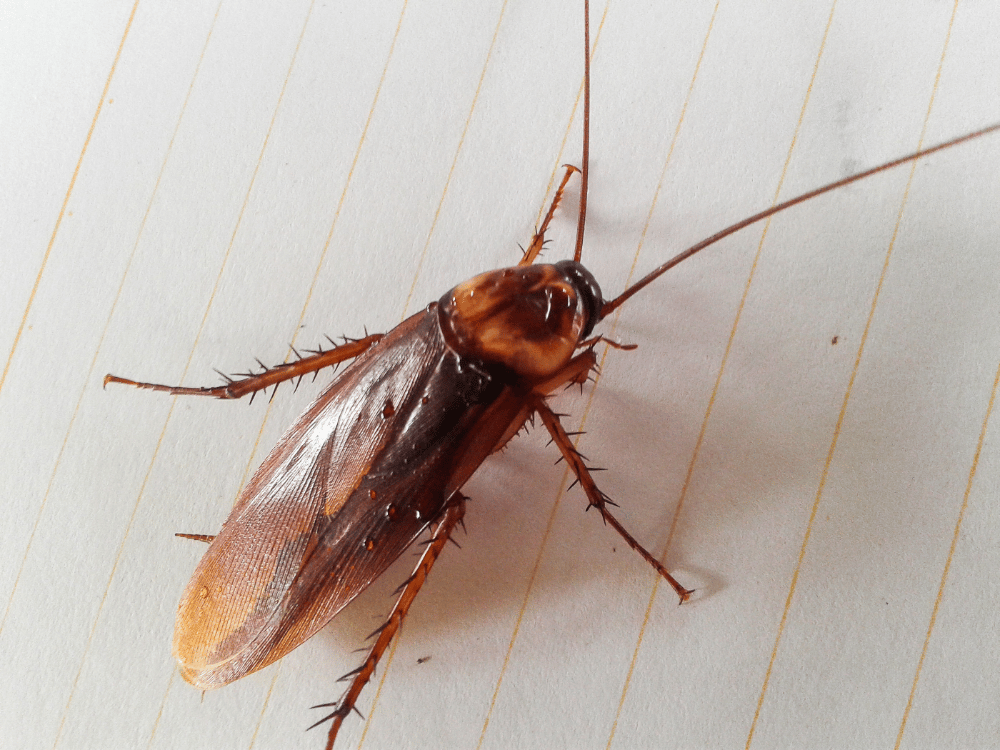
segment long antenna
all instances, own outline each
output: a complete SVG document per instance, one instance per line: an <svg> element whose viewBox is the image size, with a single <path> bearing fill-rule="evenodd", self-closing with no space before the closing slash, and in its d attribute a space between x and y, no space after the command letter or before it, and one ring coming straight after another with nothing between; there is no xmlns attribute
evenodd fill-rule
<svg viewBox="0 0 1000 750"><path fill-rule="evenodd" d="M939 151L982 136L1000 129L1000 122L897 159L810 191L751 216L730 226L690 247L658 267L627 289L619 296L605 303L601 310L600 319L604 318L640 290L670 269L705 248L736 232L793 206L825 193L881 172ZM582 230L578 230L578 241L577 252L579 253ZM584 191L586 175L584 170ZM586 155L586 139L584 152Z"/></svg>
<svg viewBox="0 0 1000 750"><path fill-rule="evenodd" d="M574 258L577 263L581 261L586 219L589 166L589 138L590 130L589 126L590 104L590 45L589 22L589 0L584 0L584 39L585 55L583 129L583 139L580 198L578 222Z"/></svg>

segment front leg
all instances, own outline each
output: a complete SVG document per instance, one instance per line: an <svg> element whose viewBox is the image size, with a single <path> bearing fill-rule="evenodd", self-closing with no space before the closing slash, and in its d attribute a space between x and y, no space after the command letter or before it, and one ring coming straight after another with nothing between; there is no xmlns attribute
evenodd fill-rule
<svg viewBox="0 0 1000 750"><path fill-rule="evenodd" d="M545 233L563 196L566 185L574 172L579 172L579 169L571 165L564 165L566 170L541 225L536 231L528 248L517 265L521 266L533 264L540 254L545 242Z"/></svg>
<svg viewBox="0 0 1000 750"><path fill-rule="evenodd" d="M454 528L464 518L466 497L456 492L448 502L412 574L401 587L401 592L387 620L373 635L377 634L377 638L360 667L344 676L340 680L351 678L351 685L337 704L323 704L314 707L337 705L334 711L314 724L310 728L332 719L332 725L329 731L326 750L331 750L344 718L353 710L361 691L371 678L378 662L400 627L415 597L425 581L430 570L446 544Z"/></svg>

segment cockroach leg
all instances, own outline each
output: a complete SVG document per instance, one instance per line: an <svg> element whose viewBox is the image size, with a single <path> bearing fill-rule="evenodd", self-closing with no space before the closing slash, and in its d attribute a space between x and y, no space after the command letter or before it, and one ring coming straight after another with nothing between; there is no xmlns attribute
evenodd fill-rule
<svg viewBox="0 0 1000 750"><path fill-rule="evenodd" d="M162 391L175 395L191 395L208 396L223 399L236 399L276 385L282 382L302 376L356 357L383 338L383 334L373 334L357 340L352 340L325 351L320 351L305 357L269 368L261 364L264 369L261 373L249 374L237 380L226 377L228 383L214 387L188 387L172 386L136 381L109 374L105 376L103 384L116 383L134 386L138 388Z"/></svg>
<svg viewBox="0 0 1000 750"><path fill-rule="evenodd" d="M602 335L598 335L589 339L587 339L577 344L578 348L592 347L602 342L616 349L626 351L632 351L638 348L638 344L624 344L608 338Z"/></svg>
<svg viewBox="0 0 1000 750"><path fill-rule="evenodd" d="M415 597L425 581L430 570L443 549L456 525L464 518L466 497L456 492L448 502L438 521L412 574L404 583L400 594L386 622L374 633L377 637L362 665L341 679L351 678L351 685L337 704L322 704L313 708L336 705L334 711L312 725L310 729L329 720L333 722L329 731L326 748L331 750L343 720L355 707L358 696L373 675L376 665L400 627Z"/></svg>
<svg viewBox="0 0 1000 750"><path fill-rule="evenodd" d="M175 533L175 537L208 543L210 543L215 539L215 535L184 533L177 532L179 533Z"/></svg>
<svg viewBox="0 0 1000 750"><path fill-rule="evenodd" d="M605 522L612 526L622 537L630 547L640 554L672 587L679 597L682 604L694 592L683 587L652 554L639 544L610 512L607 507L611 502L608 498L597 486L591 475L591 469L585 464L584 459L576 449L557 416L548 406L542 397L536 396L533 401L533 408L538 413L560 451L585 491L591 506L597 508Z"/></svg>
<svg viewBox="0 0 1000 750"><path fill-rule="evenodd" d="M563 177L541 225L535 233L518 266L531 265L539 255L544 245L544 236L556 210L562 199L565 188L573 173L580 171L576 166L565 164L566 172Z"/></svg>
<svg viewBox="0 0 1000 750"><path fill-rule="evenodd" d="M548 379L535 387L534 392L538 394L547 395L552 393L561 386L565 385L582 384L588 380L590 372L596 368L596 356L591 348L569 360L568 364Z"/></svg>

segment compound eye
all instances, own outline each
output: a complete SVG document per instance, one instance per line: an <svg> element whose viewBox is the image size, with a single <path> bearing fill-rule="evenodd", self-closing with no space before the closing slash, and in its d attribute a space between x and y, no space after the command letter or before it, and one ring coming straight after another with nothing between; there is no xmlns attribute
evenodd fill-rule
<svg viewBox="0 0 1000 750"><path fill-rule="evenodd" d="M579 262L567 260L558 262L554 265L572 285L582 302L587 314L587 321L580 338L587 338L601 318L600 313L604 303L600 287L593 275Z"/></svg>

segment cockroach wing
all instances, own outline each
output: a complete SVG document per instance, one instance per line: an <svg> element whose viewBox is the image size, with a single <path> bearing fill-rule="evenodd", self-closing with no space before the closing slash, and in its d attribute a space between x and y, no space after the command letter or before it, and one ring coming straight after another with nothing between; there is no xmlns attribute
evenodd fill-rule
<svg viewBox="0 0 1000 750"><path fill-rule="evenodd" d="M318 631L344 606L383 572L442 510L446 500L526 415L524 404L482 367L461 359L443 343L435 307L408 319L350 365L288 430L245 488L223 527L200 562L183 595L175 624L174 652L186 680L203 689L219 687L275 661Z"/></svg>

